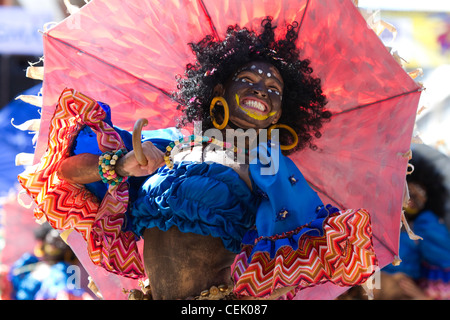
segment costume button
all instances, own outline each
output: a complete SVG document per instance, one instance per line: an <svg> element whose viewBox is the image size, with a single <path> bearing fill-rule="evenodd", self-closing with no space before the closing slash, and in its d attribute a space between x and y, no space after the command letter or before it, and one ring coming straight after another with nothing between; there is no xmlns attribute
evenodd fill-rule
<svg viewBox="0 0 450 320"><path fill-rule="evenodd" d="M294 176L295 175L291 175L289 178L289 183L290 181L291 185L295 185L298 181Z"/></svg>
<svg viewBox="0 0 450 320"><path fill-rule="evenodd" d="M289 214L288 210L284 209L283 209L277 213L277 217L276 221L278 221L285 220Z"/></svg>

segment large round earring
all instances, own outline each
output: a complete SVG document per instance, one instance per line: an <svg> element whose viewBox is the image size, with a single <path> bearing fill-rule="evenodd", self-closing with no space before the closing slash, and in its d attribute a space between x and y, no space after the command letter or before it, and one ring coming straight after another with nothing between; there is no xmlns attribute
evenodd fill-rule
<svg viewBox="0 0 450 320"><path fill-rule="evenodd" d="M288 145L280 145L280 149L285 151L288 150L292 149L297 146L298 142L298 136L296 132L289 126L284 124L274 124L268 128L268 139L271 139L271 131L274 129L278 128L282 128L288 130L292 135L294 139L294 141L292 144Z"/></svg>
<svg viewBox="0 0 450 320"><path fill-rule="evenodd" d="M224 129L227 125L229 120L229 109L228 105L226 101L223 97L216 97L211 101L210 108L210 113L214 127L219 130L220 130ZM219 101L223 104L224 112L224 118L223 123L219 125L216 121L214 116L213 114L213 110L217 101Z"/></svg>

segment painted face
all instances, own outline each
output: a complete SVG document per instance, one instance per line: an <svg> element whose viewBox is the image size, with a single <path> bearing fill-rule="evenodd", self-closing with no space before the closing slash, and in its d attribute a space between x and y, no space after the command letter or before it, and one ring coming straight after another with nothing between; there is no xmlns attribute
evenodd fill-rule
<svg viewBox="0 0 450 320"><path fill-rule="evenodd" d="M273 65L267 62L259 61L255 61L242 66L227 83L225 90L224 97L228 102L230 114L230 121L241 128L255 128L257 129L266 128L272 124L277 122L281 115L282 109L282 97L284 84L280 73Z"/></svg>

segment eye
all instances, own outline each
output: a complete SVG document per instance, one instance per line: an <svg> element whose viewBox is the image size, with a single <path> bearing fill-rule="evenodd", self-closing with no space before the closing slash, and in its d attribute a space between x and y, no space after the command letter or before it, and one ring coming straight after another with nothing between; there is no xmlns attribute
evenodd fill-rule
<svg viewBox="0 0 450 320"><path fill-rule="evenodd" d="M240 78L242 82L246 82L253 83L253 79L249 78L251 77L245 76Z"/></svg>
<svg viewBox="0 0 450 320"><path fill-rule="evenodd" d="M252 78L248 76L240 76L240 77L238 76L235 81L239 81L243 83L247 83L249 86L253 86L255 82L256 81Z"/></svg>
<svg viewBox="0 0 450 320"><path fill-rule="evenodd" d="M274 94L279 95L281 94L281 90L279 88L275 87L270 87L268 90L269 93L276 93Z"/></svg>
<svg viewBox="0 0 450 320"><path fill-rule="evenodd" d="M271 81L267 81L267 86L269 94L270 93L275 93L277 95L281 95L282 93L282 89L278 83L277 81L269 80Z"/></svg>

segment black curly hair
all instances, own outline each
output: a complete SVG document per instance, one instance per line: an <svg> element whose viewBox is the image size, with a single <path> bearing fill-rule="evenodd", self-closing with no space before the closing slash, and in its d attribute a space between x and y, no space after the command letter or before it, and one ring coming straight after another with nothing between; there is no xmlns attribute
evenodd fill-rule
<svg viewBox="0 0 450 320"><path fill-rule="evenodd" d="M447 209L445 205L450 194L445 185L445 180L444 176L440 170L426 155L428 149L424 148L419 148L413 145L414 148L412 157L410 163L414 166L414 170L411 175L407 175L407 181L410 183L416 183L425 189L427 199L422 210L423 211L430 210L440 218L444 217Z"/></svg>
<svg viewBox="0 0 450 320"><path fill-rule="evenodd" d="M198 43L188 43L196 56L196 64L187 64L184 76L177 76L177 87L178 91L174 93L174 98L179 102L178 109L183 110L183 116L180 120L179 127L195 121L201 121L204 130L208 129L213 127L209 109L213 94L214 87L218 84L224 84L234 73L241 66L251 61L260 60L271 63L278 69L284 81L282 115L279 122L291 126L299 136L299 143L295 148L284 152L285 155L307 147L317 149L312 139L321 137L320 129L323 123L331 118L331 113L325 109L327 101L322 91L320 79L312 76L313 69L309 66L311 61L299 59L300 53L295 44L298 37L297 29L299 24L295 22L287 26L286 36L282 39L276 41L271 17L265 17L261 23L263 30L260 34L237 25L228 27L225 40L219 41L209 34ZM280 144L291 144L293 139L290 133L280 130Z"/></svg>

